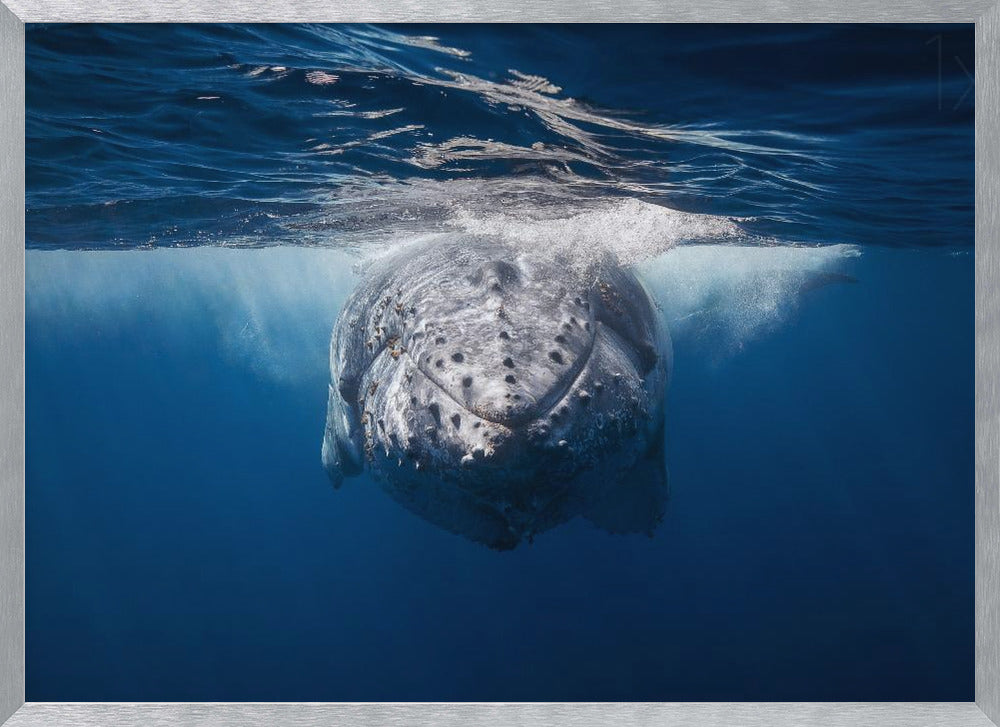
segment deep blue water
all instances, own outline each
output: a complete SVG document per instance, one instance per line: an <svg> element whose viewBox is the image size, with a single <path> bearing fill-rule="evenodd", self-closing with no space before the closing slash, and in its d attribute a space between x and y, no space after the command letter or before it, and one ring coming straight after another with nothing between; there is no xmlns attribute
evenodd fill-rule
<svg viewBox="0 0 1000 727"><path fill-rule="evenodd" d="M27 696L28 700L972 700L973 696L973 26L78 26L27 27ZM609 248L635 267L657 300L675 341L665 440L673 497L656 536L612 536L579 519L501 554L437 529L400 507L366 477L332 490L318 458L325 416L329 331L365 257L426 234L455 230L499 234L526 246L575 244L581 257ZM809 289L828 272L858 281Z"/></svg>

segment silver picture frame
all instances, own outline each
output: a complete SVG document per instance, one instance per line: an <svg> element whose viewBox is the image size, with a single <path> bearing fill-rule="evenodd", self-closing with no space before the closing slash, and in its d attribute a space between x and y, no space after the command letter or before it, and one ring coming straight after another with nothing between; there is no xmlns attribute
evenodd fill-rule
<svg viewBox="0 0 1000 727"><path fill-rule="evenodd" d="M630 724L795 727L819 726L982 727L1000 724L1000 0L898 0L892 4L874 0L800 0L794 3L769 0L450 0L359 0L345 5L312 0L278 0L268 3L226 0L2 0L0 4L0 451L0 723L11 727L107 725L116 727L292 725L306 727L333 725L421 725L512 724L529 726ZM975 24L976 239L975 243L976 327L975 701L966 703L436 703L25 703L25 464L24 381L25 23L60 21L77 22L510 22L970 22Z"/></svg>

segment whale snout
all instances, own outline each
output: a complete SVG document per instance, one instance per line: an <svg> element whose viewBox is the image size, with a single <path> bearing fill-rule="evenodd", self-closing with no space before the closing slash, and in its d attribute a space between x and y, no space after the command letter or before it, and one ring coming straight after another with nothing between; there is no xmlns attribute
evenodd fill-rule
<svg viewBox="0 0 1000 727"><path fill-rule="evenodd" d="M550 478L568 477L594 457L620 447L621 441L655 425L659 404L650 396L651 372L642 370L642 357L613 330L597 322L585 349L571 360L575 366L567 380L562 382L545 367L531 368L538 355L525 355L520 364L506 365L502 356L499 367L477 366L476 354L470 353L450 371L444 367L427 371L421 360L406 356L375 363L367 377L366 414L375 421L368 422L370 456L400 468L431 473L448 480L475 481L482 486L493 480L507 487L513 481L530 481L543 473ZM440 381L461 380L474 377L458 396Z"/></svg>
<svg viewBox="0 0 1000 727"><path fill-rule="evenodd" d="M503 259L493 259L476 266L466 275L444 276L418 296L417 312L402 340L408 356L426 378L468 412L487 421L509 427L518 427L545 415L567 391L590 356L597 324L587 294L570 295L565 288Z"/></svg>

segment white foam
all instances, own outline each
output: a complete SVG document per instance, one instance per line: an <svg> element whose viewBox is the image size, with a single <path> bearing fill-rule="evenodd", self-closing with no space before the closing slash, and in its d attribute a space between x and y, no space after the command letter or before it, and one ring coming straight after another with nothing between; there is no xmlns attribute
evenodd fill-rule
<svg viewBox="0 0 1000 727"><path fill-rule="evenodd" d="M83 320L111 328L139 314L150 322L150 335L184 337L191 322L209 320L217 329L221 354L245 362L262 375L281 380L326 370L327 342L338 310L357 282L358 257L336 248L291 248L238 249L201 247L197 248L117 251L27 251L27 297L30 319L40 335L59 335L60 326L77 326ZM577 206L520 203L492 206L471 194L454 198L441 207L442 191L437 189L438 230L501 237L526 255L563 256L570 271L582 271L609 251L637 269L660 305L677 346L685 345L685 338L707 340L720 350L732 351L783 321L796 305L801 287L818 274L837 272L859 249L848 245L818 247L749 245L737 219L693 214L628 199L580 202ZM379 234L363 250L365 259L390 254L402 246L432 240L436 232Z"/></svg>
<svg viewBox="0 0 1000 727"><path fill-rule="evenodd" d="M633 199L623 199L596 203L590 208L563 218L540 219L530 211L495 213L481 213L459 208L449 222L465 232L504 238L526 251L562 255L583 266L594 261L606 252L614 253L623 264L634 265L647 261L683 243L702 242L723 243L741 240L747 237L732 218L683 212Z"/></svg>
<svg viewBox="0 0 1000 727"><path fill-rule="evenodd" d="M144 320L150 338L136 344L171 346L191 335L192 329L207 324L215 327L218 337L218 353L273 380L289 380L327 370L328 340L337 312L356 282L350 268L354 259L339 251L301 248L232 249L203 247L148 250L110 251L26 251L26 303L33 336L72 337L74 328L84 325L109 331ZM215 351L207 350L205 356L217 355Z"/></svg>
<svg viewBox="0 0 1000 727"><path fill-rule="evenodd" d="M826 246L779 246L699 245L678 247L641 268L641 276L660 307L677 346L698 339L709 344L721 355L741 350L745 343L775 328L796 309L804 286L826 282L845 282L850 279L835 277L845 269L847 261L860 255L860 249L854 245L838 244Z"/></svg>

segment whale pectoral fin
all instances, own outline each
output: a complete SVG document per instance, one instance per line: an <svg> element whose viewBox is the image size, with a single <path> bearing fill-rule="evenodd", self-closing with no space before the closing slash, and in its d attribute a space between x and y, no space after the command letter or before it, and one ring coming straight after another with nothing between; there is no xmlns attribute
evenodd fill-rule
<svg viewBox="0 0 1000 727"><path fill-rule="evenodd" d="M324 437L322 445L322 463L335 489L338 489L343 484L344 476L341 468L340 461L335 445L327 433Z"/></svg>
<svg viewBox="0 0 1000 727"><path fill-rule="evenodd" d="M669 494L669 487L664 452L663 436L658 436L654 445L636 463L632 468L622 471L620 476L607 485L598 499L592 502L582 514L593 524L611 533L646 533L651 535L663 518Z"/></svg>
<svg viewBox="0 0 1000 727"><path fill-rule="evenodd" d="M327 419L322 448L322 462L335 488L339 488L345 477L359 475L363 469L363 457L361 443L349 419L350 413L338 391L330 385L329 390Z"/></svg>

